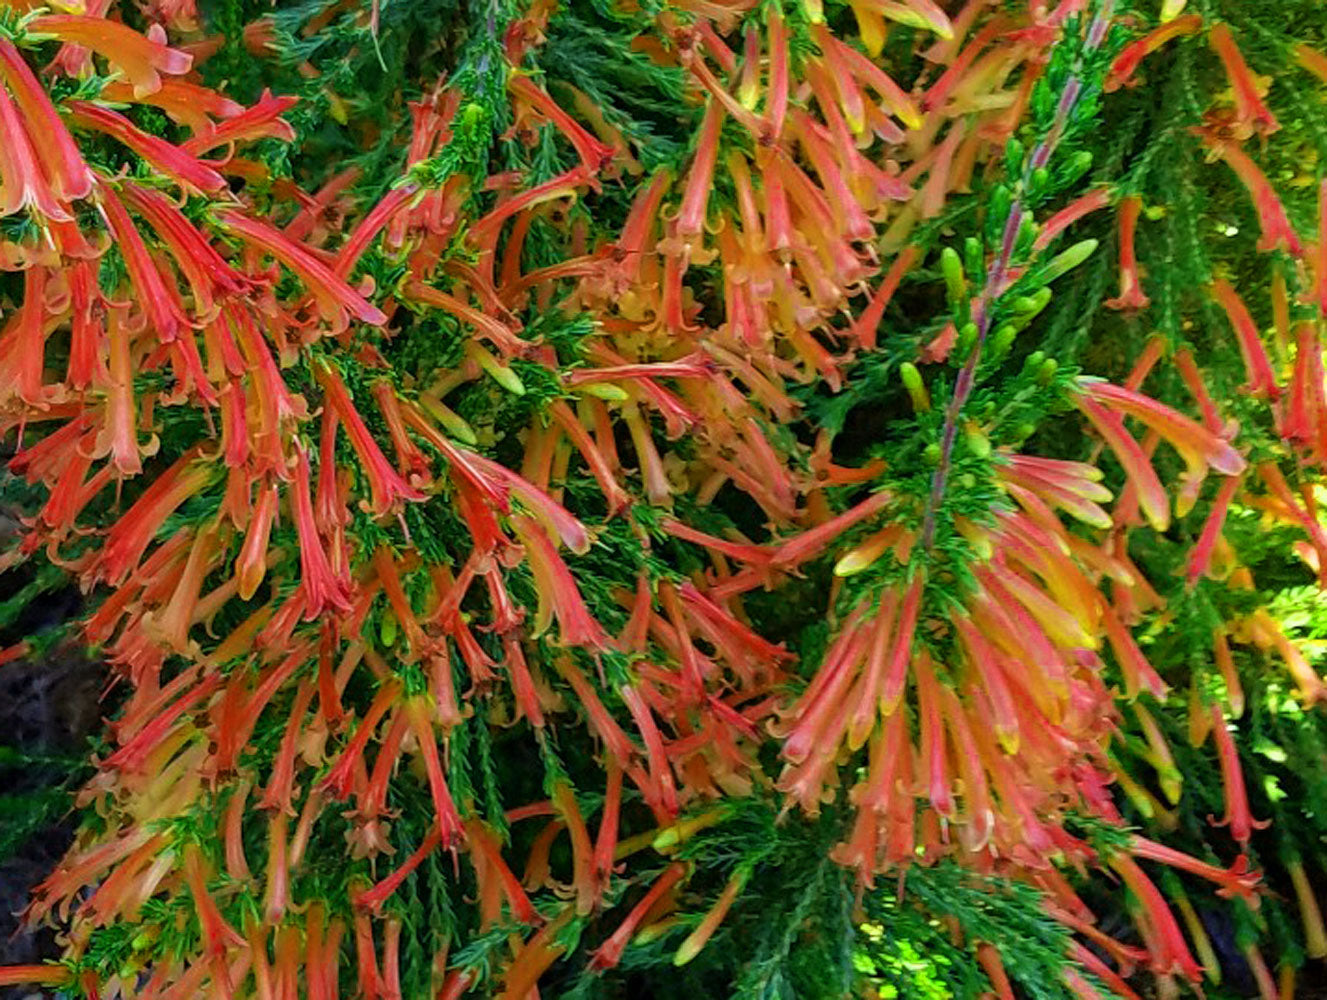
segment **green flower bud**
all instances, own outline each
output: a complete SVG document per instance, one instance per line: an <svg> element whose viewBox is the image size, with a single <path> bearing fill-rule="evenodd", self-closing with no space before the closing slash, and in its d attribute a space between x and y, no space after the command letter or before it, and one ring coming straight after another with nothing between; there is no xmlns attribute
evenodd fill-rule
<svg viewBox="0 0 1327 1000"><path fill-rule="evenodd" d="M1056 256L1049 264L1046 273L1046 281L1052 281L1085 262L1092 254L1098 246L1098 241L1094 239L1085 239L1073 245Z"/></svg>
<svg viewBox="0 0 1327 1000"><path fill-rule="evenodd" d="M947 297L952 308L960 308L966 304L967 298L967 283L963 271L963 266L958 253L951 247L945 247L941 253L940 263L942 273L947 289Z"/></svg>
<svg viewBox="0 0 1327 1000"><path fill-rule="evenodd" d="M1015 137L1011 137L1006 144L1006 169L1009 174L1015 176L1022 171L1025 149L1022 143Z"/></svg>

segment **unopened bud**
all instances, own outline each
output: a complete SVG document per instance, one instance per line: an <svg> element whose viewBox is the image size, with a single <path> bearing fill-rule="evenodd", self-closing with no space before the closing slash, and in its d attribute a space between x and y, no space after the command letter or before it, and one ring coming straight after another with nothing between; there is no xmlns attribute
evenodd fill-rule
<svg viewBox="0 0 1327 1000"><path fill-rule="evenodd" d="M946 286L950 306L956 309L960 308L966 304L968 296L967 291L967 282L963 272L963 266L959 254L951 247L946 247L942 250L940 260L941 270Z"/></svg>
<svg viewBox="0 0 1327 1000"><path fill-rule="evenodd" d="M1085 239L1073 245L1056 256L1049 265L1046 274L1046 281L1052 281L1085 262L1097 248L1099 242L1095 239Z"/></svg>
<svg viewBox="0 0 1327 1000"><path fill-rule="evenodd" d="M899 371L901 380L911 399L915 411L919 413L930 411L930 399L919 371L913 363L905 362L900 365Z"/></svg>

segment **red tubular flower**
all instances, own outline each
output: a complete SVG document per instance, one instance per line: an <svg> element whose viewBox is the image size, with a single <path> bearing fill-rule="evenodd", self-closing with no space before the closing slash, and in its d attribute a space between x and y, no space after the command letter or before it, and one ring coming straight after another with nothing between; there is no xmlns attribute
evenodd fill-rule
<svg viewBox="0 0 1327 1000"><path fill-rule="evenodd" d="M194 899L195 907L203 934L203 945L208 956L217 959L224 957L229 950L245 947L245 941L222 917L207 889L201 853L197 845L191 844L184 848L183 854L185 878Z"/></svg>
<svg viewBox="0 0 1327 1000"><path fill-rule="evenodd" d="M356 409L342 380L332 367L324 363L317 366L316 375L326 394L328 408L337 415L345 429L369 483L372 500L370 508L375 516L381 516L395 507L400 500L421 501L426 496L411 485L390 465Z"/></svg>
<svg viewBox="0 0 1327 1000"><path fill-rule="evenodd" d="M0 987L25 986L48 987L59 991L73 983L73 972L66 964L51 964L35 964L0 966Z"/></svg>
<svg viewBox="0 0 1327 1000"><path fill-rule="evenodd" d="M360 764L363 752L382 718L397 705L400 694L400 685L393 680L381 686L359 723L354 735L339 756L336 762L317 787L340 801L349 797L355 769Z"/></svg>
<svg viewBox="0 0 1327 1000"><path fill-rule="evenodd" d="M1199 538L1190 554L1186 574L1186 583L1191 587L1206 573L1216 544L1221 535L1229 506L1240 486L1242 481L1241 477L1233 476L1223 480L1215 498L1212 507Z"/></svg>
<svg viewBox="0 0 1327 1000"><path fill-rule="evenodd" d="M190 324L180 309L177 298L167 287L166 280L158 269L138 231L120 200L109 188L103 187L98 191L98 201L110 229L122 253L128 274L137 298L162 344L173 343Z"/></svg>
<svg viewBox="0 0 1327 1000"><path fill-rule="evenodd" d="M162 195L137 185L126 183L122 190L129 203L149 224L169 250L177 265L186 278L193 293L196 310L201 314L209 317L214 314L213 296L218 293L237 294L249 287L249 281L225 261L175 205Z"/></svg>
<svg viewBox="0 0 1327 1000"><path fill-rule="evenodd" d="M643 919L665 894L684 878L687 872L686 865L676 862L669 866L634 907L608 940L596 950L588 965L592 970L601 971L615 967L620 960L621 956Z"/></svg>
<svg viewBox="0 0 1327 1000"><path fill-rule="evenodd" d="M13 394L24 404L38 410L45 409L47 392L44 387L44 362L48 330L46 297L48 272L44 267L33 266L24 273L24 288L21 306L15 310L0 334L0 401L8 401Z"/></svg>
<svg viewBox="0 0 1327 1000"><path fill-rule="evenodd" d="M300 550L301 580L300 586L304 602L304 620L311 621L331 608L347 612L350 608L348 584L342 576L334 573L315 521L310 486L310 471L307 455L302 446L297 441L294 446L297 456L289 492L291 512L298 534Z"/></svg>
<svg viewBox="0 0 1327 1000"><path fill-rule="evenodd" d="M1245 459L1226 441L1184 415L1144 395L1102 382L1084 382L1079 406L1114 450L1139 492L1139 498L1150 522L1161 531L1169 521L1165 496L1146 456L1124 429L1122 422L1096 407L1099 403L1119 413L1137 418L1177 450L1187 466L1178 504L1181 514L1185 513L1195 500L1199 486L1209 467L1225 475L1236 476L1246 467ZM1094 404L1085 403L1088 396Z"/></svg>
<svg viewBox="0 0 1327 1000"><path fill-rule="evenodd" d="M826 59L826 64L832 75L850 74L875 91L884 102L887 108L909 129L919 129L923 121L914 102L881 68L861 53L833 36L828 26L822 22L812 26L812 34Z"/></svg>
<svg viewBox="0 0 1327 1000"><path fill-rule="evenodd" d="M257 103L209 130L196 135L180 146L189 155L197 156L227 144L254 140L269 137L291 142L295 137L295 130L280 115L298 103L299 98L291 96L275 97L266 89Z"/></svg>
<svg viewBox="0 0 1327 1000"><path fill-rule="evenodd" d="M1231 86L1236 112L1236 138L1245 139L1254 132L1264 137L1279 129L1279 123L1263 103L1261 97L1265 89L1248 67L1227 25L1223 23L1216 23L1209 32L1209 43L1220 58Z"/></svg>
<svg viewBox="0 0 1327 1000"><path fill-rule="evenodd" d="M130 120L116 112L86 101L69 101L66 106L74 123L110 136L135 152L157 170L175 180L186 188L205 193L216 193L226 188L227 183L224 177L172 144L137 128Z"/></svg>
<svg viewBox="0 0 1327 1000"><path fill-rule="evenodd" d="M442 846L450 850L465 839L464 825L452 799L440 761L429 701L423 698L410 698L403 707L424 760Z"/></svg>
<svg viewBox="0 0 1327 1000"><path fill-rule="evenodd" d="M1223 783L1226 809L1226 817L1217 826L1229 825L1232 836L1245 850L1253 829L1264 829L1271 822L1254 820L1249 806L1237 748L1229 732L1223 715L1215 704L1210 709L1213 731L1216 740Z"/></svg>
<svg viewBox="0 0 1327 1000"><path fill-rule="evenodd" d="M379 325L386 323L386 316L376 307L365 300L304 247L288 239L284 234L265 223L250 219L232 210L218 213L220 223L255 248L274 257L300 278L314 297L320 316L339 330L346 325L348 314L365 323Z"/></svg>
<svg viewBox="0 0 1327 1000"><path fill-rule="evenodd" d="M576 150L582 164L597 173L610 164L615 156L615 150L601 142L581 126L546 93L534 83L528 75L514 71L508 77L508 88L519 98L527 102L542 114L563 134Z"/></svg>
<svg viewBox="0 0 1327 1000"><path fill-rule="evenodd" d="M1249 870L1246 856L1240 855L1230 869L1223 869L1200 861L1188 855L1135 834L1130 843L1130 851L1134 857L1156 861L1208 880L1221 887L1217 893L1225 898L1240 898L1252 908L1257 908L1259 875Z"/></svg>
<svg viewBox="0 0 1327 1000"><path fill-rule="evenodd" d="M1092 213L1110 205L1110 191L1106 188L1097 188L1087 194L1080 197L1047 219L1040 227L1033 246L1034 255L1038 254L1047 247L1061 234L1073 224Z"/></svg>
<svg viewBox="0 0 1327 1000"><path fill-rule="evenodd" d="M557 780L550 796L556 812L565 825L571 842L573 869L573 886L576 896L576 913L587 914L593 909L598 892L594 875L594 852L586 825L574 795L574 789L565 780Z"/></svg>
<svg viewBox="0 0 1327 1000"><path fill-rule="evenodd" d="M1147 35L1127 45L1113 61L1103 89L1108 93L1130 84L1134 73L1145 57L1158 49L1173 38L1197 33L1202 27L1202 17L1197 14L1189 14L1171 20L1155 29Z"/></svg>
<svg viewBox="0 0 1327 1000"><path fill-rule="evenodd" d="M1114 453L1136 493L1144 515L1155 530L1164 531L1169 525L1170 512L1168 498L1148 458L1136 440L1110 412L1085 396L1079 396L1077 405Z"/></svg>
<svg viewBox="0 0 1327 1000"><path fill-rule="evenodd" d="M0 85L0 130L5 136L5 142L0 145L0 218L28 208L52 220L66 220L72 217L56 197L41 164L37 151L25 128L18 110L4 87Z"/></svg>
<svg viewBox="0 0 1327 1000"><path fill-rule="evenodd" d="M599 649L607 648L607 637L585 606L574 579L542 525L523 515L512 515L508 521L526 549L526 557L535 581L538 600L534 637L546 633L555 616L559 624L561 640L564 644Z"/></svg>
<svg viewBox="0 0 1327 1000"><path fill-rule="evenodd" d="M679 946L673 957L673 965L680 966L687 964L700 953L718 928L729 910L741 892L749 876L745 869L739 868L729 879L715 902L688 937Z"/></svg>
<svg viewBox="0 0 1327 1000"><path fill-rule="evenodd" d="M1142 310L1150 304L1150 300L1142 290L1134 243L1137 222L1142 206L1142 199L1134 194L1121 199L1118 213L1119 223L1119 270L1120 294L1115 298L1107 300L1105 304L1111 308L1126 310Z"/></svg>
<svg viewBox="0 0 1327 1000"><path fill-rule="evenodd" d="M197 531L182 573L168 604L153 621L153 631L158 632L160 639L174 651L183 655L189 653L188 633L193 621L203 581L210 569L219 547L218 533L214 527L202 527Z"/></svg>
<svg viewBox="0 0 1327 1000"><path fill-rule="evenodd" d="M83 46L102 56L123 73L138 97L153 93L162 87L160 74L181 75L189 71L193 61L190 55L150 39L122 23L104 18L67 14L55 14L34 18L26 24L29 34L54 36L64 42Z"/></svg>
<svg viewBox="0 0 1327 1000"><path fill-rule="evenodd" d="M623 769L615 758L610 758L607 763L607 787L592 857L592 876L594 884L593 907L599 906L604 892L608 888L614 869L615 850L618 838L622 789Z"/></svg>
<svg viewBox="0 0 1327 1000"><path fill-rule="evenodd" d="M169 77L160 80L161 86L150 94L136 95L131 84L122 80L108 81L102 88L99 99L113 103L140 103L160 108L174 121L187 127L196 135L208 132L213 128L213 119L231 119L244 112L243 106L211 89L179 79Z"/></svg>
<svg viewBox="0 0 1327 1000"><path fill-rule="evenodd" d="M1204 136L1204 140L1218 157L1223 159L1247 189L1254 204L1262 232L1258 247L1262 252L1280 248L1296 257L1303 253L1303 244L1287 217L1283 206L1272 185L1251 158L1234 144Z"/></svg>
<svg viewBox="0 0 1327 1000"><path fill-rule="evenodd" d="M1225 312L1236 334L1247 377L1244 391L1259 397L1276 400L1280 395L1268 356L1262 343L1256 326L1244 303L1232 285L1224 279L1218 278L1213 282L1212 293Z"/></svg>
<svg viewBox="0 0 1327 1000"><path fill-rule="evenodd" d="M1203 971L1192 956L1176 921L1160 892L1130 856L1121 853L1113 856L1109 863L1119 874L1141 907L1138 919L1148 941L1154 971L1163 974L1179 971L1193 982L1199 982Z"/></svg>
<svg viewBox="0 0 1327 1000"><path fill-rule="evenodd" d="M441 309L476 328L506 357L523 356L529 345L518 337L514 331L500 320L468 305L453 296L438 290L420 281L409 283L405 293L409 298L426 305Z"/></svg>
<svg viewBox="0 0 1327 1000"><path fill-rule="evenodd" d="M14 128L14 134L26 134L41 164L45 179L55 197L65 203L87 197L93 189L93 176L72 138L45 91L12 42L0 38L0 76L12 92L24 119L25 129ZM33 26L45 17L28 22L28 30L35 30ZM100 19L88 19L100 24L112 24ZM59 213L55 218L66 218L65 213ZM9 104L7 100L0 100L0 106ZM128 28L122 29L140 38ZM10 142L7 128L6 145ZM28 179L25 187L34 182ZM16 158L22 155L16 150Z"/></svg>
<svg viewBox="0 0 1327 1000"><path fill-rule="evenodd" d="M148 487L129 510L122 514L110 530L105 543L89 571L90 580L116 585L122 583L137 566L143 554L166 520L185 500L202 490L214 480L215 470L211 464L197 461L198 453L197 448L183 455Z"/></svg>
<svg viewBox="0 0 1327 1000"><path fill-rule="evenodd" d="M620 770L625 770L637 753L625 733L605 707L597 692L568 655L558 655L552 660L555 668L571 687L576 696L578 704L584 711L591 728L602 742L610 758Z"/></svg>

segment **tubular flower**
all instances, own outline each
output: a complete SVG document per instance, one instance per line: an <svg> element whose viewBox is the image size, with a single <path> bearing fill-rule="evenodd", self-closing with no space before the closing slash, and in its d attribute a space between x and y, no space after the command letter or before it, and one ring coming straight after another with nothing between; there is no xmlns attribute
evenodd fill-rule
<svg viewBox="0 0 1327 1000"><path fill-rule="evenodd" d="M38 154L36 145L29 136L18 108L4 88L0 86L0 128L7 139L0 147L0 216L8 216L25 209L34 211L49 219L65 220L71 217L67 209L56 196Z"/></svg>
<svg viewBox="0 0 1327 1000"><path fill-rule="evenodd" d="M39 82L13 44L6 39L0 39L0 77L12 93L23 119L22 128L14 122L14 134L26 136L40 163L42 171L53 195L65 204L89 196L93 187L93 176L74 141Z"/></svg>
<svg viewBox="0 0 1327 1000"><path fill-rule="evenodd" d="M51 14L32 19L26 26L29 33L56 37L66 43L81 45L100 55L124 74L136 97L146 96L160 90L162 73L178 77L189 71L193 61L190 55L155 41L120 23L103 18L69 14Z"/></svg>
<svg viewBox="0 0 1327 1000"><path fill-rule="evenodd" d="M1265 251L1281 249L1296 257L1303 253L1303 244L1286 215L1284 207L1271 184L1253 160L1233 143L1209 137L1205 133L1204 138L1215 157L1223 159L1248 191L1262 231L1262 236L1257 249Z"/></svg>
<svg viewBox="0 0 1327 1000"><path fill-rule="evenodd" d="M72 120L78 125L96 130L112 137L134 151L153 167L186 187L200 192L215 193L226 188L227 183L224 177L173 145L139 129L128 119L116 112L85 101L71 101L66 104Z"/></svg>
<svg viewBox="0 0 1327 1000"><path fill-rule="evenodd" d="M1230 84L1235 106L1236 122L1235 139L1244 140L1255 132L1264 137L1279 129L1280 125L1261 99L1267 87L1250 70L1229 29L1223 22L1212 27L1209 33L1209 42L1220 58Z"/></svg>
<svg viewBox="0 0 1327 1000"><path fill-rule="evenodd" d="M1135 195L1130 195L1121 200L1118 213L1119 223L1119 268L1120 294L1104 303L1112 308L1127 310L1143 310L1150 304L1150 300L1142 290L1134 246L1134 238L1138 218L1142 208L1142 199Z"/></svg>
<svg viewBox="0 0 1327 1000"><path fill-rule="evenodd" d="M1232 285L1223 279L1217 279L1213 284L1213 295L1224 310L1236 335L1247 375L1247 382L1243 390L1253 395L1274 400L1278 398L1280 393L1266 352L1257 329L1244 303Z"/></svg>
<svg viewBox="0 0 1327 1000"><path fill-rule="evenodd" d="M1253 829L1266 827L1268 823L1254 820L1250 811L1237 749L1219 709L1214 704L1210 710L1218 751L1224 788L1227 814L1221 825L1228 825L1232 835L1242 848L1246 848Z"/></svg>
<svg viewBox="0 0 1327 1000"><path fill-rule="evenodd" d="M1169 20L1142 38L1130 43L1121 51L1112 64L1103 89L1109 92L1131 85L1134 74L1145 57L1175 38L1197 33L1202 27L1202 17L1196 14L1188 14Z"/></svg>
<svg viewBox="0 0 1327 1000"><path fill-rule="evenodd" d="M548 0L496 6L478 32L446 4L426 25L410 4L277 11L216 37L190 0L66 1L13 0L0 47L0 425L11 434L3 569L34 559L22 602L65 574L89 602L78 636L99 648L123 700L80 803L95 811L28 915L59 922L68 965L0 970L0 977L88 994L330 1000L349 982L368 1000L483 994L514 1000L628 974L648 992L660 955L710 983L750 939L762 901L804 867L835 893L855 879L868 926L885 898L863 890L894 874L901 908L932 920L926 889L1017 883L986 915L1021 910L1035 893L1071 935L1065 989L1134 996L1125 980L1143 962L1163 977L1194 972L1182 928L1207 962L1193 907L1138 866L1157 862L1252 906L1258 881L1242 858L1226 869L1159 843L1208 769L1184 767L1204 752L1220 764L1232 836L1258 848L1241 767L1266 766L1209 703L1219 685L1236 715L1266 653L1287 676L1258 686L1257 732L1276 740L1327 692L1279 605L1259 603L1282 531L1252 533L1252 510L1299 533L1302 560L1327 573L1315 474L1327 451L1320 331L1309 315L1327 294L1327 250L1296 243L1302 177L1279 200L1236 136L1275 127L1262 88L1220 26L1192 81L1232 85L1201 134L1251 191L1272 258L1271 349L1230 286L1214 284L1246 363L1248 398L1221 399L1231 380L1154 247L1196 253L1153 173L1107 155L1082 182L1107 89L1132 81L1142 56L1202 25L1163 3L1162 29L1144 38L1118 4L851 0L850 12L715 0L559 10ZM1125 317L1091 352L1051 313L1100 296L1100 275L1076 278L1066 306L1037 285L1081 254L1042 255L1119 190L1119 307L1142 309L1144 269L1164 333ZM1018 940L956 920L942 925L1002 1000L1030 987ZM1073 867L1094 901L1128 891L1145 950L1110 938L1069 883ZM767 916L811 951L785 970L795 992L819 962L821 909L774 907ZM259 59L242 75L262 96L248 108L181 75L213 56L217 79L233 75L236 40ZM1119 387L1068 373L1133 351ZM1164 149L1173 129L1143 136L1142 163L1190 171ZM1051 425L1070 394L1096 431ZM1076 352L1060 369L1031 352L1041 336ZM926 390L890 374L920 347ZM846 967L831 992L870 992L869 976ZM405 934L404 912L432 914L434 934ZM1173 637L1211 635L1214 646L1180 657ZM1143 202L1169 210L1134 244ZM0 663L34 653L35 640L0 649ZM1265 703L1297 687L1304 711ZM1316 913L1290 868L1307 930ZM1177 669L1189 699L1167 698Z"/></svg>
<svg viewBox="0 0 1327 1000"><path fill-rule="evenodd" d="M235 212L219 212L219 222L255 248L272 256L285 265L302 280L315 299L320 316L339 330L345 327L349 315L368 324L380 325L386 322L386 317L380 310L363 299L306 249L288 239L277 230Z"/></svg>

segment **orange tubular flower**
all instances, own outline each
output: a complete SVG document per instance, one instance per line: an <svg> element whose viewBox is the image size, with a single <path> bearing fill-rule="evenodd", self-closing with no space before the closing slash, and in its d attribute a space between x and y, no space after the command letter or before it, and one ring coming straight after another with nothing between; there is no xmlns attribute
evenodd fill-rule
<svg viewBox="0 0 1327 1000"><path fill-rule="evenodd" d="M185 500L199 492L213 480L215 472L210 464L198 461L198 451L194 450L182 456L147 488L131 508L117 520L90 571L92 579L114 585L121 584L138 565L139 561L164 522Z"/></svg>
<svg viewBox="0 0 1327 1000"><path fill-rule="evenodd" d="M1245 850L1253 829L1263 829L1269 825L1269 821L1258 821L1253 819L1248 802L1238 752L1221 711L1216 705L1211 705L1210 711L1219 757L1225 796L1226 816L1218 825L1229 825L1232 836L1240 845Z"/></svg>
<svg viewBox="0 0 1327 1000"><path fill-rule="evenodd" d="M1246 466L1245 460L1229 443L1217 437L1210 431L1174 410L1144 395L1100 381L1082 384L1084 392L1094 400L1120 413L1135 417L1150 428L1155 430L1189 461L1200 462L1225 475L1239 475Z"/></svg>
<svg viewBox="0 0 1327 1000"><path fill-rule="evenodd" d="M1280 394L1270 362L1256 326L1244 303L1232 285L1224 279L1217 278L1212 285L1213 295L1224 310L1236 334L1247 377L1244 391L1262 398L1276 400Z"/></svg>
<svg viewBox="0 0 1327 1000"><path fill-rule="evenodd" d="M1139 504L1148 521L1156 531L1164 531L1168 527L1170 517L1169 500L1148 458L1136 440L1110 412L1084 395L1078 398L1077 405L1115 454L1138 497Z"/></svg>
<svg viewBox="0 0 1327 1000"><path fill-rule="evenodd" d="M669 866L634 907L608 940L595 952L590 962L590 969L600 971L615 967L639 925L661 898L687 875L687 865L675 862Z"/></svg>
<svg viewBox="0 0 1327 1000"><path fill-rule="evenodd" d="M300 587L304 603L304 619L310 622L329 609L350 610L348 584L342 576L334 573L315 521L310 485L310 470L307 455L303 447L297 441L294 446L296 458L289 494L291 514L296 526L300 549L301 581Z"/></svg>
<svg viewBox="0 0 1327 1000"><path fill-rule="evenodd" d="M1252 159L1237 146L1205 135L1204 139L1217 157L1223 159L1247 189L1254 205L1262 233L1258 246L1258 250L1267 251L1280 248L1297 257L1303 253L1303 244L1287 217L1283 206L1270 182Z"/></svg>
<svg viewBox="0 0 1327 1000"><path fill-rule="evenodd" d="M206 193L215 193L226 189L227 183L224 177L170 143L137 128L129 119L118 113L87 101L70 101L66 105L75 124L109 135L138 154L154 168L187 188Z"/></svg>
<svg viewBox="0 0 1327 1000"><path fill-rule="evenodd" d="M1195 983L1201 980L1202 970L1190 952L1178 924L1160 892L1132 858L1124 854L1115 854L1108 863L1118 872L1140 906L1137 919L1149 945L1152 970L1163 975L1178 971Z"/></svg>
<svg viewBox="0 0 1327 1000"><path fill-rule="evenodd" d="M357 411L343 382L332 367L324 363L318 366L316 375L326 394L326 402L330 411L336 414L345 429L369 483L372 498L371 509L375 516L380 516L391 510L402 500L421 501L426 496L411 485L391 466Z"/></svg>
<svg viewBox="0 0 1327 1000"><path fill-rule="evenodd" d="M23 116L26 128L22 130L32 145L54 196L65 203L87 197L93 189L93 176L72 138L45 91L12 42L0 37L0 77L8 86ZM109 23L97 19L97 23Z"/></svg>
<svg viewBox="0 0 1327 1000"><path fill-rule="evenodd" d="M1218 892L1223 898L1239 898L1256 910L1258 903L1258 884L1261 876L1249 870L1246 856L1240 855L1230 869L1223 869L1200 861L1188 855L1146 838L1136 835L1131 839L1130 850L1134 857L1156 861L1208 880L1221 887Z"/></svg>
<svg viewBox="0 0 1327 1000"><path fill-rule="evenodd" d="M1203 22L1199 14L1189 14L1174 19L1160 26L1144 37L1131 43L1123 49L1112 64L1104 88L1108 93L1132 84L1132 77L1144 58L1174 38L1197 33L1201 29Z"/></svg>
<svg viewBox="0 0 1327 1000"><path fill-rule="evenodd" d="M1235 134L1238 139L1245 139L1255 132L1264 137L1279 129L1279 123L1261 100L1266 88L1251 72L1226 24L1219 23L1210 28L1209 43L1221 60L1230 83L1235 105L1237 126Z"/></svg>
<svg viewBox="0 0 1327 1000"><path fill-rule="evenodd" d="M190 55L157 42L119 22L100 17L54 14L31 19L26 26L30 34L54 36L64 42L83 46L102 56L124 74L137 97L149 95L161 88L161 73L178 76L188 72L193 61Z"/></svg>
<svg viewBox="0 0 1327 1000"><path fill-rule="evenodd" d="M217 214L220 222L250 245L280 261L301 279L314 297L320 316L337 330L343 329L347 322L347 314L370 325L383 325L387 318L381 311L361 297L304 247L288 239L284 234L268 225L251 219L232 211L223 211Z"/></svg>
<svg viewBox="0 0 1327 1000"><path fill-rule="evenodd" d="M5 142L0 144L0 218L24 209L30 209L52 220L66 220L72 217L56 197L41 164L37 151L23 124L19 111L5 89L0 85L0 131L5 135Z"/></svg>
<svg viewBox="0 0 1327 1000"><path fill-rule="evenodd" d="M1134 194L1121 199L1118 213L1119 223L1119 266L1120 294L1115 298L1106 301L1106 305L1112 308L1124 310L1142 310L1150 304L1150 300L1142 289L1134 245L1136 226L1142 207L1142 199Z"/></svg>
<svg viewBox="0 0 1327 1000"><path fill-rule="evenodd" d="M71 985L73 981L73 972L68 966L60 964L28 964L24 965L0 966L0 986L26 986L47 987L58 990Z"/></svg>
<svg viewBox="0 0 1327 1000"><path fill-rule="evenodd" d="M600 649L607 647L607 637L585 606L573 577L541 523L522 515L512 515L509 521L525 548L527 561L534 576L538 600L534 635L539 636L546 632L556 616L563 644Z"/></svg>
<svg viewBox="0 0 1327 1000"><path fill-rule="evenodd" d="M298 98L291 96L275 97L267 90L256 104L229 118L213 128L186 141L180 148L190 155L198 156L224 145L269 137L290 141L296 137L293 128L280 115L298 103Z"/></svg>
<svg viewBox="0 0 1327 1000"><path fill-rule="evenodd" d="M104 85L100 94L102 100L114 103L139 103L160 108L174 121L187 127L196 135L211 131L214 119L232 119L245 111L244 106L215 91L197 84L174 78L160 80L161 86L150 94L136 95L131 84L121 80L111 80Z"/></svg>
<svg viewBox="0 0 1327 1000"><path fill-rule="evenodd" d="M464 825L456 808L446 781L438 752L437 739L433 726L430 702L424 698L410 698L403 707L420 752L423 756L431 794L433 800L437 827L443 848L450 849L465 840Z"/></svg>

